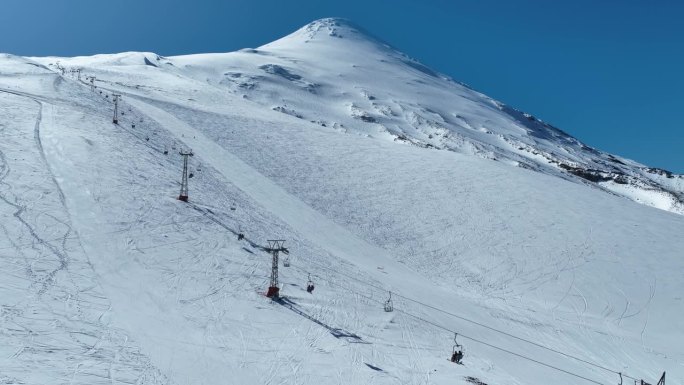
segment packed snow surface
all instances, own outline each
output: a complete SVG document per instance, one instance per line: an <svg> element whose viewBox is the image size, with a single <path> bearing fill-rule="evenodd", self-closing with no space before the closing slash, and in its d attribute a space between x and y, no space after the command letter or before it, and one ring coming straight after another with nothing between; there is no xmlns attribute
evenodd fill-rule
<svg viewBox="0 0 684 385"><path fill-rule="evenodd" d="M166 57L140 52L70 58L0 56L0 384L547 384L618 383L621 372L627 384L638 378L654 384L665 370L669 385L684 379L684 215L683 177L593 149L546 123L489 98L426 67L344 20L324 18L266 46L231 53ZM281 301L265 298L271 270L268 239L284 239L290 254L280 254ZM179 150L190 151L190 201L177 201L182 162ZM462 366L450 362L455 335L466 351ZM112 124L113 94L120 94L118 124ZM382 309L392 291L393 312ZM305 291L309 278L316 286L312 294Z"/></svg>

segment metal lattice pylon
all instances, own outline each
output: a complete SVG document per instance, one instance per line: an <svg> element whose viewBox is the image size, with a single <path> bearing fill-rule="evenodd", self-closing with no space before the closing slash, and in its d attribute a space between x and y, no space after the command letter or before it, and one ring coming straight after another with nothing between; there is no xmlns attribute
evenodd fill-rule
<svg viewBox="0 0 684 385"><path fill-rule="evenodd" d="M121 95L117 94L113 94L114 108L114 113L113 122L114 124L118 124L118 103L120 99Z"/></svg>
<svg viewBox="0 0 684 385"><path fill-rule="evenodd" d="M187 151L179 151L180 155L183 156L183 172L182 177L181 188L180 193L178 199L182 201L187 202L189 197L188 192L188 157L194 155L191 150Z"/></svg>
<svg viewBox="0 0 684 385"><path fill-rule="evenodd" d="M267 250L272 254L272 267L271 272L270 285L267 292L267 297L271 298L275 298L279 297L278 274L278 260L280 252L288 253L287 249L283 247L285 240L267 240L269 245Z"/></svg>

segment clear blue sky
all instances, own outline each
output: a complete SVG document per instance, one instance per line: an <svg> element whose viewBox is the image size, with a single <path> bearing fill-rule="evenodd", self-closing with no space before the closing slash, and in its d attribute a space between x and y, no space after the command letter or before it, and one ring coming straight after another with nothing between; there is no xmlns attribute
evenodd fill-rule
<svg viewBox="0 0 684 385"><path fill-rule="evenodd" d="M310 21L324 17L345 17L425 64L501 101L530 113L562 129L590 145L653 166L684 174L684 1L674 0L520 0L385 0L222 0L0 0L0 52L29 56L59 55L69 56L128 51L151 51L164 55L209 52L224 52L261 45L291 32Z"/></svg>

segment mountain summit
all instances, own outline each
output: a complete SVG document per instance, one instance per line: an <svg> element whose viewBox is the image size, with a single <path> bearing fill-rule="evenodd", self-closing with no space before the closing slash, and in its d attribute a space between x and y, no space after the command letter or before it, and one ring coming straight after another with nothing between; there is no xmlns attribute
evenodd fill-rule
<svg viewBox="0 0 684 385"><path fill-rule="evenodd" d="M306 43L318 39L329 37L350 39L358 41L364 41L377 43L383 45L387 44L378 39L350 20L343 18L324 18L312 22L306 25L294 32L284 37L264 46L274 48L280 45L287 45L297 41Z"/></svg>

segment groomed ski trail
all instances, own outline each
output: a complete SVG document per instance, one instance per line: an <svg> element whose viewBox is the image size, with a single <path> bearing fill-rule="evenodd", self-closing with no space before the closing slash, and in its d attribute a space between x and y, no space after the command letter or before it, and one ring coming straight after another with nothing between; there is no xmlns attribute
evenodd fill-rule
<svg viewBox="0 0 684 385"><path fill-rule="evenodd" d="M381 282L385 282L393 287L402 285L396 278L409 274L415 277L415 272L397 264L389 255L387 251L366 242L321 214L254 169L239 158L223 148L199 131L162 109L151 105L129 94L126 102L130 104L156 121L182 140L199 157L210 164L228 180L250 196L267 210L274 214L300 233L331 253L354 264L372 274ZM396 274L380 274L374 273L378 266L383 266L385 271ZM428 288L430 284L421 280L421 284Z"/></svg>

